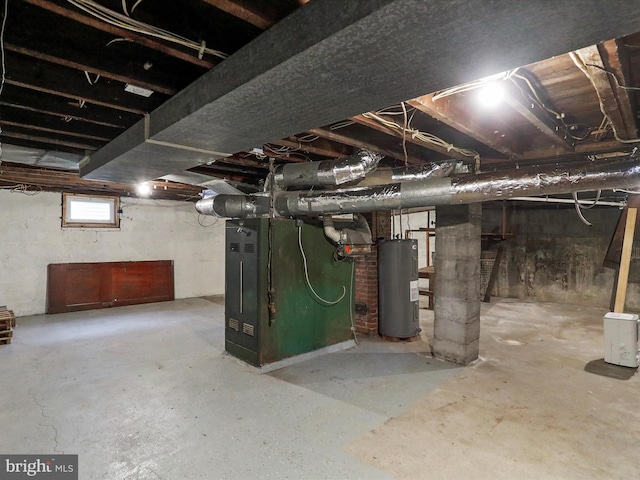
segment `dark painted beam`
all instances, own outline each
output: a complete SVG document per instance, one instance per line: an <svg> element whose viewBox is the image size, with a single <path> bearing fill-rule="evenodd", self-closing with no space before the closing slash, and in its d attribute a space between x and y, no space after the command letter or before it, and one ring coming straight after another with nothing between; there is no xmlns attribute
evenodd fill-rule
<svg viewBox="0 0 640 480"><path fill-rule="evenodd" d="M148 125L141 121L92 156L81 172L86 178L137 181L184 170L187 162L196 159L183 157L184 147L206 151L213 157L246 150L258 145L428 93L634 32L640 24L640 10L635 3L627 0L584 0L577 9L574 2L483 0L371 0L314 0L282 20L153 112ZM157 144L151 150L146 139L151 139Z"/></svg>

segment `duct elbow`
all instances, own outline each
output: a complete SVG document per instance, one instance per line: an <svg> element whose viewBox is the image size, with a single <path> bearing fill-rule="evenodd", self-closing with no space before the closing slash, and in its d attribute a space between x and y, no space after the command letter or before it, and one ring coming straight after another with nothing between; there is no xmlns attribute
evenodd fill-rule
<svg viewBox="0 0 640 480"><path fill-rule="evenodd" d="M325 236L335 244L341 243L342 237L341 231L334 227L333 219L329 216L325 216L323 219L323 229Z"/></svg>
<svg viewBox="0 0 640 480"><path fill-rule="evenodd" d="M334 186L359 180L363 178L377 167L378 163L383 157L377 153L365 151L361 151L349 157L317 162L290 164L279 166L274 173L274 185L280 188L305 188L317 186Z"/></svg>

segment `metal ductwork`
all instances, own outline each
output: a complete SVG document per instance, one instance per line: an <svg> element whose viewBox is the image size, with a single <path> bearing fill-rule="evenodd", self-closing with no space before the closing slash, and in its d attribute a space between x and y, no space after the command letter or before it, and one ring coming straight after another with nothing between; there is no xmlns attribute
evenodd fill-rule
<svg viewBox="0 0 640 480"><path fill-rule="evenodd" d="M429 178L447 177L454 173L468 173L470 168L461 161L453 160L436 163L428 163L421 165L412 165L404 167L391 168L385 167L376 169L356 184L356 186L364 186L383 185L401 182L423 180Z"/></svg>
<svg viewBox="0 0 640 480"><path fill-rule="evenodd" d="M603 189L626 188L638 188L640 181L640 155L632 155L618 160L601 162L591 161L564 168L557 166L521 169L506 173L502 172L444 178L434 178L376 186L316 192L275 192L275 213L283 217L316 216L337 213L350 213L453 204L465 204L538 195L550 195ZM217 195L219 196L198 201L197 208L200 213L243 218L249 216L268 214L269 202L265 197Z"/></svg>
<svg viewBox="0 0 640 480"><path fill-rule="evenodd" d="M242 218L253 217L267 214L269 210L269 197L256 195L241 195L219 194L199 200L196 204L196 209L200 214L209 215L225 218Z"/></svg>
<svg viewBox="0 0 640 480"><path fill-rule="evenodd" d="M357 154L347 157L319 162L299 163L291 163L277 167L274 173L275 185L280 188L305 188L317 186L334 186L360 180L376 168L382 156L376 153L365 151L361 151Z"/></svg>

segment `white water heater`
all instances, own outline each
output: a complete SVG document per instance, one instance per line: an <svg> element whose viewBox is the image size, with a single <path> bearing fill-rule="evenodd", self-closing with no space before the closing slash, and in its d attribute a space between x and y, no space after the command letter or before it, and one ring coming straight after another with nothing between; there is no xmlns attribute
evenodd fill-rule
<svg viewBox="0 0 640 480"><path fill-rule="evenodd" d="M638 360L639 356L638 343L638 324L639 316L635 314L609 312L604 317L604 330L605 348L604 361L608 363L629 367L637 368L639 364Z"/></svg>

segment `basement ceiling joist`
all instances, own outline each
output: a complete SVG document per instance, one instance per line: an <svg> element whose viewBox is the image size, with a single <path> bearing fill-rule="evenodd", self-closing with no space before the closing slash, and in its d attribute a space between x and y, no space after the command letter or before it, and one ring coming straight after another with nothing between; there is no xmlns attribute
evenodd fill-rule
<svg viewBox="0 0 640 480"><path fill-rule="evenodd" d="M640 33L625 35L636 9L594 1L581 2L579 9L540 0L517 8L504 2L360 1L314 0L308 7L305 0L162 0L146 1L94 0L98 4L132 19L176 33L231 55L229 60L191 49L157 38L139 42L141 34L123 33L79 8L87 0L10 0L5 34L6 80L0 99L0 120L3 164L12 161L10 144L49 151L70 152L81 158L100 149L124 132L121 140L145 152L122 172L126 183L158 174L154 161L173 170L189 169L214 178L231 180L259 188L268 170L270 156L276 164L345 157L364 147L384 155L381 166L398 166L407 164L436 163L455 158L481 170L508 170L529 165L569 162L587 156L618 156L633 149L635 142L616 141L636 138L640 74ZM533 59L541 59L517 69L517 85L499 108L488 110L478 106L478 77L508 66L522 65ZM126 130L140 121L151 112L150 141L141 146L139 135ZM168 148L157 137L173 130L186 142L185 148ZM154 92L147 98L124 91L127 83ZM566 52L579 45L586 71ZM219 153L193 145L195 138L209 146L232 146ZM193 125L182 117L192 113L208 121ZM183 92L178 93L205 73L210 78ZM419 93L400 106L409 90ZM288 20L280 21L299 8Z"/></svg>
<svg viewBox="0 0 640 480"><path fill-rule="evenodd" d="M167 146L173 145L210 152L211 157L219 157L304 131L453 85L594 44L604 39L620 37L632 33L640 22L640 11L633 3L622 0L603 2L584 2L578 10L569 2L456 1L374 0L347 3L337 0L315 0L275 25L153 112L147 125L142 121L93 155L80 171L85 178L140 181L183 170L186 162L196 160L206 163L206 158L185 158L185 149ZM148 140L161 142L165 145L149 147Z"/></svg>

